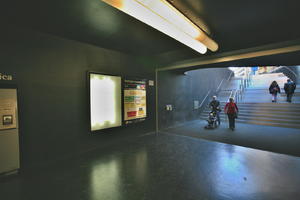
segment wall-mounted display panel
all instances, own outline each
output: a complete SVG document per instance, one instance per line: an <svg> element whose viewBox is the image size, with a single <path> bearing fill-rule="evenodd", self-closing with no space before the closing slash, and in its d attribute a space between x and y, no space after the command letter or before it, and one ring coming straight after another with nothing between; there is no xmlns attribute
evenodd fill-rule
<svg viewBox="0 0 300 200"><path fill-rule="evenodd" d="M146 109L146 81L140 80L139 81L135 80L125 80L124 89L124 117L125 123L129 123L129 121L135 120L139 120L143 119L147 116Z"/></svg>
<svg viewBox="0 0 300 200"><path fill-rule="evenodd" d="M6 98L4 97L0 99L0 130L8 129L17 128L16 114L17 106L16 99L10 98ZM9 89L1 89L1 91L9 91Z"/></svg>
<svg viewBox="0 0 300 200"><path fill-rule="evenodd" d="M121 77L117 76L106 75L94 73L89 73L90 89L90 107L91 131L94 131L108 128L117 127L122 125L122 121L121 92Z"/></svg>
<svg viewBox="0 0 300 200"><path fill-rule="evenodd" d="M19 140L18 119L17 96L17 88L0 88L0 174L6 174L16 173L20 167L19 154Z"/></svg>

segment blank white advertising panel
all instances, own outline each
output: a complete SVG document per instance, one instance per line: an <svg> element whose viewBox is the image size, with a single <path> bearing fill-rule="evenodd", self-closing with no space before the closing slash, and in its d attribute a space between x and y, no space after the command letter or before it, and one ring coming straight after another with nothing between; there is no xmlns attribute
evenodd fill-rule
<svg viewBox="0 0 300 200"><path fill-rule="evenodd" d="M90 95L91 131L94 131L108 128L117 127L122 125L122 117L121 112L122 114L121 99L121 77L117 76L106 75L94 73L90 73Z"/></svg>

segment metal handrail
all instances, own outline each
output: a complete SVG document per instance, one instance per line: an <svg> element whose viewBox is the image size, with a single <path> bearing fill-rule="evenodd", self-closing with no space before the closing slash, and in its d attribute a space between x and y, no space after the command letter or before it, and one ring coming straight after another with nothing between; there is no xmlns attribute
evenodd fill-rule
<svg viewBox="0 0 300 200"><path fill-rule="evenodd" d="M209 90L199 106L198 107L198 108L202 108L201 107L205 102L207 98L212 91L213 90ZM222 79L222 80L215 91L215 93L218 93L220 88L223 83L225 79L226 78ZM230 72L232 73L230 73L228 78L227 79L227 83L229 81L233 73L233 71Z"/></svg>
<svg viewBox="0 0 300 200"><path fill-rule="evenodd" d="M232 97L233 91L232 89L229 96L230 99Z"/></svg>
<svg viewBox="0 0 300 200"><path fill-rule="evenodd" d="M235 89L231 90L229 97L229 98L233 98L235 102L239 102L243 98L243 94L246 88L250 86L252 79L252 77L250 73L247 73L246 76L246 78L242 78L239 82L238 89Z"/></svg>
<svg viewBox="0 0 300 200"><path fill-rule="evenodd" d="M235 95L235 102L239 102L242 98L242 92L240 90L236 90Z"/></svg>
<svg viewBox="0 0 300 200"><path fill-rule="evenodd" d="M198 108L202 108L201 107L210 93L211 91L210 89L207 94L203 100L202 101Z"/></svg>
<svg viewBox="0 0 300 200"><path fill-rule="evenodd" d="M235 102L239 102L239 101L241 98L241 91L237 89L233 89L230 94L229 97L229 98L233 98Z"/></svg>
<svg viewBox="0 0 300 200"><path fill-rule="evenodd" d="M233 72L232 70L227 80L228 82L230 80L231 76L233 73Z"/></svg>
<svg viewBox="0 0 300 200"><path fill-rule="evenodd" d="M222 80L216 90L216 92L220 90L219 89L224 81L226 79L222 79Z"/></svg>

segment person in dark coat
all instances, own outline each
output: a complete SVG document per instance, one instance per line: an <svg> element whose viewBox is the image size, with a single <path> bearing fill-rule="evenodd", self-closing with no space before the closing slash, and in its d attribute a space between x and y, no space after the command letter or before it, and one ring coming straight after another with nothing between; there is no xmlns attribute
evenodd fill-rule
<svg viewBox="0 0 300 200"><path fill-rule="evenodd" d="M212 99L212 100L209 104L210 109L211 107L211 111L216 113L216 114L218 125L220 125L220 113L221 109L220 107L220 103L217 99L217 96L213 96Z"/></svg>
<svg viewBox="0 0 300 200"><path fill-rule="evenodd" d="M284 84L284 89L287 96L287 102L291 102L292 101L292 97L296 88L296 84L292 81L289 79L288 78L287 83Z"/></svg>
<svg viewBox="0 0 300 200"><path fill-rule="evenodd" d="M277 94L280 93L280 88L277 82L275 81L273 81L270 86L269 89L270 94L272 94L272 102L276 102L277 100Z"/></svg>
<svg viewBox="0 0 300 200"><path fill-rule="evenodd" d="M225 105L224 110L228 117L229 123L229 127L232 131L233 130L235 129L235 118L237 118L238 108L233 98L229 98L229 102Z"/></svg>

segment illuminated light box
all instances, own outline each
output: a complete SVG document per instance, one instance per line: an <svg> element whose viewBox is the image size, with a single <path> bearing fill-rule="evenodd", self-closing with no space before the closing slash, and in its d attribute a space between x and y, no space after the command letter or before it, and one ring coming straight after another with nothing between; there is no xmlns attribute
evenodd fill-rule
<svg viewBox="0 0 300 200"><path fill-rule="evenodd" d="M94 131L108 128L117 127L122 125L121 91L121 77L117 76L104 75L95 73L90 73L90 105L91 131Z"/></svg>

